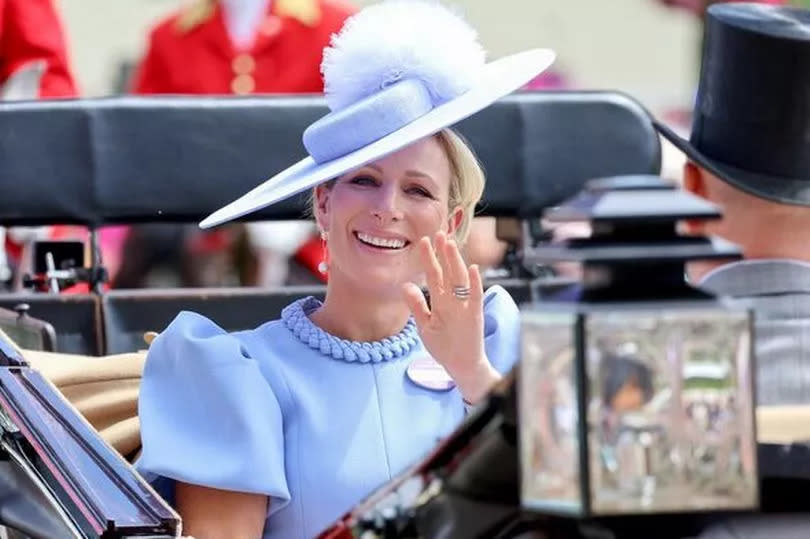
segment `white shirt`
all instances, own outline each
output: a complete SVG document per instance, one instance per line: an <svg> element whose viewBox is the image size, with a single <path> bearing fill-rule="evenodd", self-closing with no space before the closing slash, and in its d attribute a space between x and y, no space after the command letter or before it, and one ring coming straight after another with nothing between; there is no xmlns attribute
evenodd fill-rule
<svg viewBox="0 0 810 539"><path fill-rule="evenodd" d="M232 42L237 49L248 49L252 47L258 29L267 11L271 0L221 0L226 28Z"/></svg>

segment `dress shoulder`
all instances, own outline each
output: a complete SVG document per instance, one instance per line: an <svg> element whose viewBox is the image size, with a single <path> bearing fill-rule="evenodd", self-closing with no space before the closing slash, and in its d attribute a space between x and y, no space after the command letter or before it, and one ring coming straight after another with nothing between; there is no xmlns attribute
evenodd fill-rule
<svg viewBox="0 0 810 539"><path fill-rule="evenodd" d="M493 285L485 291L483 304L484 314L484 327L485 347L488 358L497 371L503 374L508 373L518 360L520 351L520 312L511 295L501 285Z"/></svg>
<svg viewBox="0 0 810 539"><path fill-rule="evenodd" d="M167 328L152 342L146 360L139 398L139 407L143 452L136 466L167 498L172 499L174 481L234 491L266 494L272 498L271 513L287 504L290 497L285 475L284 437L282 407L254 357L237 335L228 333L206 317L192 312L181 312Z"/></svg>

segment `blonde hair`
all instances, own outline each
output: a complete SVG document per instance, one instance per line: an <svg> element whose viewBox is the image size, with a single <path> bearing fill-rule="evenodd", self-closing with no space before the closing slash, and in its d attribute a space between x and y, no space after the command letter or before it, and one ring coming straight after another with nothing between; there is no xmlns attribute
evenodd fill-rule
<svg viewBox="0 0 810 539"><path fill-rule="evenodd" d="M450 128L446 128L435 135L450 163L451 174L448 203L450 214L457 209L462 209L462 218L455 232L455 238L459 245L463 245L467 239L477 203L479 202L483 194L485 183L485 174L478 159L468 144L460 135Z"/></svg>
<svg viewBox="0 0 810 539"><path fill-rule="evenodd" d="M482 167L478 159L466 141L457 133L448 127L434 135L450 164L450 181L448 201L448 209L451 215L456 209L462 209L462 218L454 234L458 244L462 245L466 242L470 229L476 206L483 194L485 182L485 175ZM317 213L317 201L313 190L311 198L309 213L314 217ZM335 183L333 179L325 184L328 189Z"/></svg>

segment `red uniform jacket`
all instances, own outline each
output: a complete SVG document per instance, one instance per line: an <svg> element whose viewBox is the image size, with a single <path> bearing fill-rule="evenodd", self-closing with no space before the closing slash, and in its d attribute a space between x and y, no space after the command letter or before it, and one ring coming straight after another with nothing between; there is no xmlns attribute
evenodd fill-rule
<svg viewBox="0 0 810 539"><path fill-rule="evenodd" d="M191 27L184 27L183 12L173 15L156 26L151 33L147 53L137 71L134 86L135 93L213 94L290 93L323 92L320 68L323 48L329 44L330 36L340 30L346 18L354 12L354 8L334 0L298 0L298 4L310 4L310 18L297 17L284 11L284 1L274 0L261 24L253 48L245 51L235 50L227 31L221 9L217 3Z"/></svg>
<svg viewBox="0 0 810 539"><path fill-rule="evenodd" d="M0 83L4 82L11 74L31 60L42 59L47 60L47 68L41 81L40 97L71 97L77 94L75 83L69 69L64 36L59 19L51 0L0 0Z"/></svg>

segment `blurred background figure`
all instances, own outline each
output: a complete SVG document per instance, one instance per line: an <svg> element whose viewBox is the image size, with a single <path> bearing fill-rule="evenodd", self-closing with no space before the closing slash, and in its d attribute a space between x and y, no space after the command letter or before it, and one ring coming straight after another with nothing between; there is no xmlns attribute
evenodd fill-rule
<svg viewBox="0 0 810 539"><path fill-rule="evenodd" d="M33 61L44 60L45 68L40 81L38 93L33 98L72 97L78 93L69 65L65 39L61 21L51 0L0 0L0 85L5 85L10 77Z"/></svg>
<svg viewBox="0 0 810 539"><path fill-rule="evenodd" d="M133 91L142 94L218 94L319 93L323 91L320 69L322 50L329 42L330 36L341 28L345 20L354 10L347 5L333 0L194 0L191 4L160 22L151 30L147 51L136 71Z"/></svg>
<svg viewBox="0 0 810 539"><path fill-rule="evenodd" d="M61 21L51 0L0 0L0 100L19 100L43 98L72 97L78 93L69 64L66 43ZM44 239L50 232L45 228L14 228L7 230L0 226L0 289L12 287L12 277L24 270L25 256L29 253L25 246L38 239Z"/></svg>
<svg viewBox="0 0 810 539"><path fill-rule="evenodd" d="M195 0L152 27L146 52L135 71L132 92L140 94L207 94L226 95L323 93L320 69L322 50L356 8L337 0ZM113 287L128 288L151 285L150 271L159 271L161 285L188 286L257 285L272 286L285 284L288 280L317 282L326 278L316 267L323 258L321 243L312 223L303 221L238 224L204 232L192 225L183 227L180 234L165 230L176 225L152 225L132 228L127 240L128 252L143 253L138 257L127 257L113 282ZM161 253L184 253L180 260L192 258L195 262L174 272L174 277L158 266L170 264L177 268L177 257L154 256Z"/></svg>

